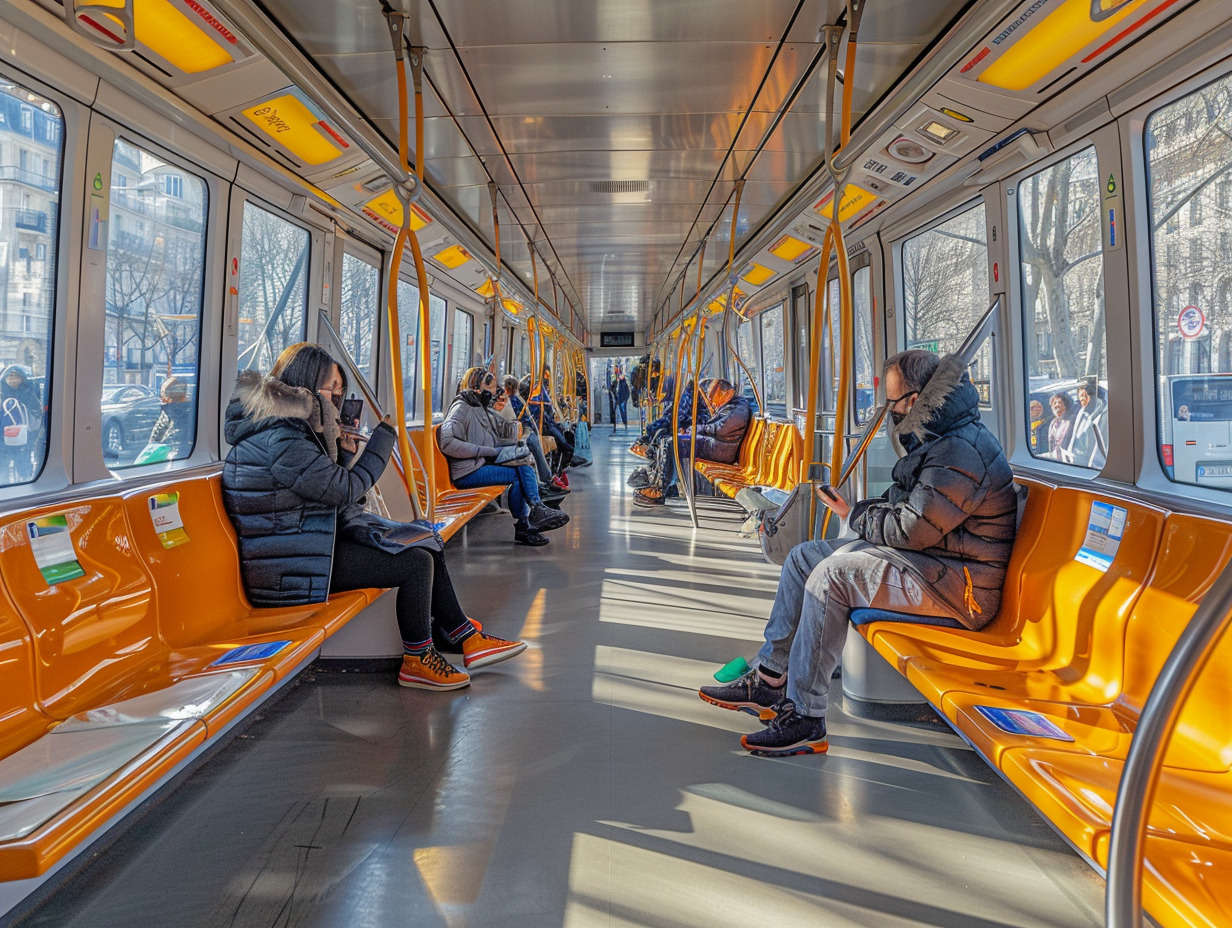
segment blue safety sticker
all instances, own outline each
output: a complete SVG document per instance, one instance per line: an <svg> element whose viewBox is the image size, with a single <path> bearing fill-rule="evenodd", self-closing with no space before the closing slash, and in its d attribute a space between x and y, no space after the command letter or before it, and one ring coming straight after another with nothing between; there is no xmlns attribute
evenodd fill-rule
<svg viewBox="0 0 1232 928"><path fill-rule="evenodd" d="M208 665L212 667L259 660L263 660L277 654L293 642L287 640L283 640L235 647Z"/></svg>
<svg viewBox="0 0 1232 928"><path fill-rule="evenodd" d="M1048 718L1036 712L1028 710L1010 709L979 705L974 707L986 718L1000 729L1009 733L1071 742L1076 740L1060 728Z"/></svg>
<svg viewBox="0 0 1232 928"><path fill-rule="evenodd" d="M1075 556L1075 560L1105 572L1110 568L1121 543L1128 515L1126 508L1096 501L1092 503L1087 532L1083 544Z"/></svg>

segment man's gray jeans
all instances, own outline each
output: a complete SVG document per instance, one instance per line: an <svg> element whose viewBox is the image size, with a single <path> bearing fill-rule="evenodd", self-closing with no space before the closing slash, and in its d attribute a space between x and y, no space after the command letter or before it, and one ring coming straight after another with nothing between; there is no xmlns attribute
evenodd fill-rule
<svg viewBox="0 0 1232 928"><path fill-rule="evenodd" d="M815 541L795 545L785 561L771 613L764 632L765 639L755 663L771 675L788 674L787 695L802 715L825 716L831 677L843 652L851 610L868 607L920 615L959 618L953 609L930 590L918 577L891 562L880 548L860 540L837 542Z"/></svg>

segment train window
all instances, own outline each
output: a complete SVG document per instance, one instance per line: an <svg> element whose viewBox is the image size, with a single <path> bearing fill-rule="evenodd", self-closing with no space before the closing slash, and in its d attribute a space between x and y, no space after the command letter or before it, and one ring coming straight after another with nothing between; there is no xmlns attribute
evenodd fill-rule
<svg viewBox="0 0 1232 928"><path fill-rule="evenodd" d="M104 365L101 390L101 436L104 455L115 469L187 457L195 444L207 202L207 186L202 179L120 138L113 145L111 201L106 270Z"/></svg>
<svg viewBox="0 0 1232 928"><path fill-rule="evenodd" d="M902 279L908 348L920 348L944 355L957 350L970 330L988 308L989 302L985 206L981 203L904 242L902 249ZM987 343L977 354L969 373L981 396L981 405L987 404L991 395L991 351Z"/></svg>
<svg viewBox="0 0 1232 928"><path fill-rule="evenodd" d="M342 265L340 333L341 339L356 366L367 375L370 382L374 379L374 363L373 342L379 296L379 268L349 253L344 253Z"/></svg>
<svg viewBox="0 0 1232 928"><path fill-rule="evenodd" d="M310 236L308 231L247 201L244 208L242 233L239 290L239 342L238 369L269 370L277 357L285 347L303 340L305 334L307 282L309 262Z"/></svg>
<svg viewBox="0 0 1232 928"><path fill-rule="evenodd" d="M837 277L827 281L827 293L829 301L829 326L823 329L820 361L822 371L826 373L819 377L819 387L822 391L822 409L832 412L836 409L841 367L841 347L840 314L841 287Z"/></svg>
<svg viewBox="0 0 1232 928"><path fill-rule="evenodd" d="M1095 148L1091 147L1018 182L1020 274L1024 311L1024 347L1028 384L1028 446L1033 455L1095 469L1102 467L1107 457L1106 376L1106 344L1104 333L1102 238L1100 215L1101 192Z"/></svg>
<svg viewBox="0 0 1232 928"><path fill-rule="evenodd" d="M453 330L451 336L451 365L448 386L451 391L456 391L464 373L472 364L473 336L471 315L455 307L453 319Z"/></svg>
<svg viewBox="0 0 1232 928"><path fill-rule="evenodd" d="M751 401L755 399L756 392L749 380L749 374L757 380L757 389L764 396L761 374L761 358L756 336L756 327L750 320L742 320L737 330L736 347L744 366L737 364L737 374L742 394ZM748 373L743 368L747 367Z"/></svg>
<svg viewBox="0 0 1232 928"><path fill-rule="evenodd" d="M0 443L0 487L34 481L45 464L49 431L46 425L48 375L52 357L52 320L54 311L62 145L62 113L53 103L0 79L0 136L7 140L0 147L0 193L6 206L6 221L0 228L0 254L8 255L3 290L3 310L0 314L0 357L5 371L0 379L0 421L3 425L3 439ZM15 128L15 112L22 107L30 109L31 130L19 134Z"/></svg>
<svg viewBox="0 0 1232 928"><path fill-rule="evenodd" d="M1232 104L1232 77L1226 77L1156 111L1146 122L1144 139L1148 166L1156 346L1158 370L1159 455L1166 475L1175 482L1232 490L1232 273L1232 240L1227 219L1232 201L1232 144L1223 128Z"/></svg>
<svg viewBox="0 0 1232 928"><path fill-rule="evenodd" d="M763 368L765 386L763 396L766 414L782 418L786 417L786 393L784 327L784 304L780 303L762 312L760 316Z"/></svg>
<svg viewBox="0 0 1232 928"><path fill-rule="evenodd" d="M421 418L419 403L420 392L419 373L419 292L417 287L399 279L398 288L398 297L400 328L403 341L402 356L406 413L408 420ZM429 293L429 320L431 332L432 395L434 409L441 411L441 347L443 335L445 312L445 300Z"/></svg>
<svg viewBox="0 0 1232 928"><path fill-rule="evenodd" d="M863 425L874 411L875 395L874 378L873 311L871 281L871 268L866 266L856 270L853 279L853 307L855 327L855 351L854 380L856 422Z"/></svg>

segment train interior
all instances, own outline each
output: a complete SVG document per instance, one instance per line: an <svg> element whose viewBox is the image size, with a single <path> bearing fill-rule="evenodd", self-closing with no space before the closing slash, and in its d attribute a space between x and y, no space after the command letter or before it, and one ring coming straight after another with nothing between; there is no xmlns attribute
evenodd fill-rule
<svg viewBox="0 0 1232 928"><path fill-rule="evenodd" d="M772 918L789 925L1218 926L1232 923L1231 754L1223 628L1232 600L1232 242L1232 9L1218 0L780 0L771 3L454 0L0 0L0 668L0 923L18 925L733 925ZM843 530L812 490L825 482L851 501L883 493L895 478L883 363L907 348L959 358L1014 472L1021 505L999 613L977 633L868 616L851 629L831 697L827 754L753 758L740 743L758 720L705 705L696 689L758 649L787 550ZM365 435L388 414L399 438L378 490L384 515L434 523L467 614L529 648L450 694L399 688L394 594L372 588L267 610L248 601L222 492L224 413L240 373L267 372L290 344L319 342L339 361ZM541 549L517 545L502 489L458 487L437 437L466 370L523 378L578 442L556 504L570 519ZM708 402L702 384L724 377L755 411L734 463L678 456L679 494L638 505L650 420Z"/></svg>

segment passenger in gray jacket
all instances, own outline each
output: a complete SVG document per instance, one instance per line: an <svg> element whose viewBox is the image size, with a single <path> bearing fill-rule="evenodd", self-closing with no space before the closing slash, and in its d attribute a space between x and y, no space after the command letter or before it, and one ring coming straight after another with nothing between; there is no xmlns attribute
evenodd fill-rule
<svg viewBox="0 0 1232 928"><path fill-rule="evenodd" d="M442 454L448 459L452 484L460 489L491 486L509 487L509 507L515 521L515 542L530 546L545 546L549 541L540 533L562 527L570 520L566 514L550 509L540 500L538 480L529 450L519 438L519 424L504 420L491 409L497 390L495 374L481 367L472 367L463 376L458 393L448 411L439 431L439 444Z"/></svg>
<svg viewBox="0 0 1232 928"><path fill-rule="evenodd" d="M825 713L831 676L841 656L851 610L870 607L899 614L878 616L879 620L905 621L979 630L996 616L1015 533L1017 502L1012 472L997 439L978 420L978 395L959 360L913 349L888 358L884 372L894 440L904 453L893 469L893 485L880 497L861 501L853 507L819 493L817 497L847 521L857 540L833 544L822 541L799 544L788 556L755 669L730 685L701 687L700 698L720 707L754 712L770 723L764 730L742 737L743 747L765 756L823 752L827 749Z"/></svg>

